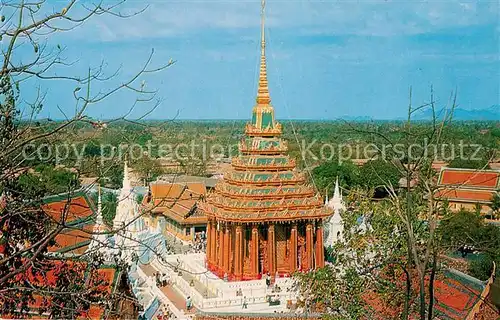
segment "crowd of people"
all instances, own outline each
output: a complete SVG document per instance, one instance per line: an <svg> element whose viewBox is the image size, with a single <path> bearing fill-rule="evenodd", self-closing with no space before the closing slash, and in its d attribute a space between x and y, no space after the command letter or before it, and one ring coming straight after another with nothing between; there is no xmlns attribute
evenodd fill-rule
<svg viewBox="0 0 500 320"><path fill-rule="evenodd" d="M205 230L201 232L197 233L196 232L194 240L192 245L190 245L190 251L197 253L205 252L206 250L206 244L207 242Z"/></svg>
<svg viewBox="0 0 500 320"><path fill-rule="evenodd" d="M156 281L156 283L158 287L164 287L170 284L170 276L167 274L158 272L154 274Z"/></svg>
<svg viewBox="0 0 500 320"><path fill-rule="evenodd" d="M177 319L177 318L170 309L168 305L167 305L163 307L159 310L157 315L157 319L162 320L173 320Z"/></svg>

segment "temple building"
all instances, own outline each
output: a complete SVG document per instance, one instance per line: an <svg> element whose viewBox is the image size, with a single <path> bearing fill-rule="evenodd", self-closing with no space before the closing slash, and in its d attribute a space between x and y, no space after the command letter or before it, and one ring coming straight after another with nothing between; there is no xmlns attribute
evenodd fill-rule
<svg viewBox="0 0 500 320"><path fill-rule="evenodd" d="M323 223L331 214L331 210L324 207L322 198L307 182L306 175L297 170L295 160L287 156L287 142L281 139L282 127L276 120L269 93L266 66L264 22L264 10L265 4L263 0L261 18L261 46L260 71L256 103L253 108L252 121L245 126L245 136L239 144L240 155L232 159L232 165L215 188L199 206L207 216L207 248L206 257L208 268L219 276L232 280L248 280L261 278L262 274L270 273L273 278L276 274L290 274L298 270L305 271L324 266Z"/></svg>
<svg viewBox="0 0 500 320"><path fill-rule="evenodd" d="M207 218L204 213L198 209L198 202L202 200L206 194L206 188L205 184L202 180L201 182L178 182L174 183L156 182L150 184L148 193L144 198L142 202L143 208L147 213L145 216L146 223L151 227L160 229L163 233L167 232L180 239L186 241L194 241L196 236L206 232Z"/></svg>
<svg viewBox="0 0 500 320"><path fill-rule="evenodd" d="M500 171L496 170L479 170L451 168L442 168L438 180L438 189L434 195L438 200L447 202L449 207L452 211L458 211L462 209L473 211L479 208L481 213L487 215L491 215L492 211L490 206L493 198L500 188Z"/></svg>

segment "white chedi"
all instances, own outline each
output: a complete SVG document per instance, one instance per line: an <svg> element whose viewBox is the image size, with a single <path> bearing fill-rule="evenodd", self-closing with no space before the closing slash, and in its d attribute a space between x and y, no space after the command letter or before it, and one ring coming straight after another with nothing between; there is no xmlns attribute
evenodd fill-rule
<svg viewBox="0 0 500 320"><path fill-rule="evenodd" d="M165 245L165 239L159 229L150 229L146 224L143 217L133 189L131 185L130 174L126 160L124 166L124 175L121 192L118 198L118 203L115 217L113 223L115 249L121 252L121 258L132 264L135 257L142 263L148 263L157 254L162 255L166 252Z"/></svg>
<svg viewBox="0 0 500 320"><path fill-rule="evenodd" d="M344 202L342 198L342 194L340 190L338 180L338 176L335 185L334 196L328 201L328 195L325 201L325 206L330 209L334 211L334 213L327 222L325 226L326 235L324 243L325 247L329 247L334 245L337 242L342 240L343 236L344 227L343 220L341 216L341 212L344 212L346 208Z"/></svg>
<svg viewBox="0 0 500 320"><path fill-rule="evenodd" d="M86 251L87 254L91 254L98 253L105 255L109 254L109 243L107 233L107 229L104 223L102 215L102 208L101 189L99 184L98 189L98 199L96 216L95 223L93 227L93 233L92 238Z"/></svg>

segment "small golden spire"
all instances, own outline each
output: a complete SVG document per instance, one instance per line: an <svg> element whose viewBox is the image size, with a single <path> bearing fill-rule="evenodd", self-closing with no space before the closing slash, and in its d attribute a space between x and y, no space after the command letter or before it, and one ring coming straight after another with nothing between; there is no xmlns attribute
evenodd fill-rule
<svg viewBox="0 0 500 320"><path fill-rule="evenodd" d="M265 52L265 0L262 0L261 5L261 51L259 80L257 96L256 100L257 104L262 105L269 105L271 101L269 93L267 75L266 61Z"/></svg>
<svg viewBox="0 0 500 320"><path fill-rule="evenodd" d="M261 56L265 56L265 27L264 29L265 21L265 0L262 0L261 3Z"/></svg>

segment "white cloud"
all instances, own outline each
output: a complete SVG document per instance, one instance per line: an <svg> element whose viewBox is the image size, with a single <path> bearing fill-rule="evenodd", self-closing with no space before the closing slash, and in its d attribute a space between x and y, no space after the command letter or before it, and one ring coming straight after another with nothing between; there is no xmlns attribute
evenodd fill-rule
<svg viewBox="0 0 500 320"><path fill-rule="evenodd" d="M303 34L346 34L384 36L415 34L431 32L444 28L467 26L499 22L498 1L469 1L463 2L447 0L439 1L293 1L270 0L268 4L267 13L267 25L272 28L292 28ZM148 9L140 15L127 19L122 19L110 16L101 16L93 18L99 22L83 26L75 37L101 41L115 41L134 38L160 38L197 33L209 29L221 29L234 33L243 28L257 28L259 24L260 1L158 1L152 2ZM122 7L128 11L141 8L142 3L131 2Z"/></svg>

